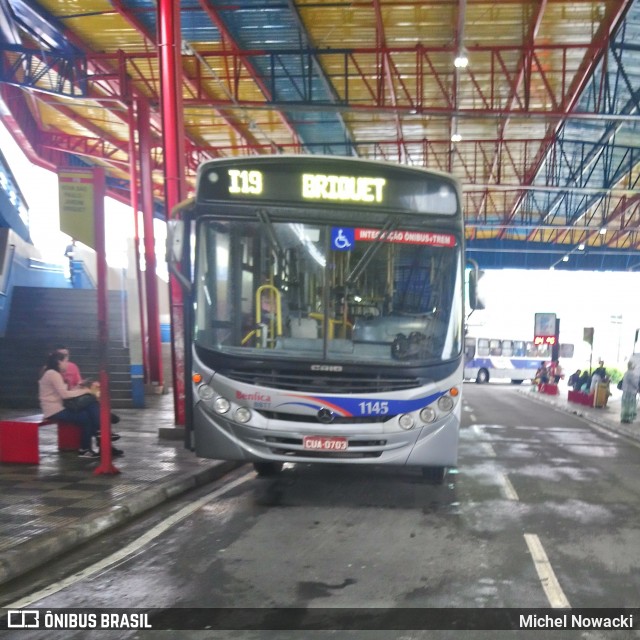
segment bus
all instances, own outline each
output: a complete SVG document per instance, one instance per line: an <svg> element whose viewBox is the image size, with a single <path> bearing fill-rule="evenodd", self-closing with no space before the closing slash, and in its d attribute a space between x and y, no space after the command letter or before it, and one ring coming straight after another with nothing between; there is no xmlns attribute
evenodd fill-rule
<svg viewBox="0 0 640 640"><path fill-rule="evenodd" d="M442 483L448 467L456 465L461 404L464 300L464 237L460 187L450 175L390 163L334 157L281 155L277 156L208 160L198 168L195 198L177 206L168 229L168 265L184 286L185 367L192 384L185 384L187 444L199 457L252 462L258 475L277 474L287 462L410 466L420 469L427 482Z"/></svg>
<svg viewBox="0 0 640 640"><path fill-rule="evenodd" d="M475 379L476 383L482 384L494 379L510 380L514 384L521 384L525 379L533 380L541 362L549 362L552 358L552 347L548 344L536 344L532 341L492 338L480 338L465 336L464 379L469 380ZM562 343L559 347L559 362L564 373L571 364L566 361L573 357L574 344Z"/></svg>

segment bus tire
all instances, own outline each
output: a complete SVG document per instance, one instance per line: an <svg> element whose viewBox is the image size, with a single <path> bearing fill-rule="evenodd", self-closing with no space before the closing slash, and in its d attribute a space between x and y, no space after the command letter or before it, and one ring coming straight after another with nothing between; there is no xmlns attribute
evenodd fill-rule
<svg viewBox="0 0 640 640"><path fill-rule="evenodd" d="M277 475L281 471L283 467L283 463L279 462L254 462L253 466L258 476L263 477L267 477Z"/></svg>
<svg viewBox="0 0 640 640"><path fill-rule="evenodd" d="M422 473L423 477L428 483L436 485L441 485L444 483L444 479L446 475L446 467L442 466L426 466L422 468Z"/></svg>
<svg viewBox="0 0 640 640"><path fill-rule="evenodd" d="M512 379L511 382L511 384L519 385L523 383L523 380L521 379Z"/></svg>
<svg viewBox="0 0 640 640"><path fill-rule="evenodd" d="M482 368L478 372L476 378L476 383L479 384L483 384L488 382L489 380L489 373L487 369Z"/></svg>

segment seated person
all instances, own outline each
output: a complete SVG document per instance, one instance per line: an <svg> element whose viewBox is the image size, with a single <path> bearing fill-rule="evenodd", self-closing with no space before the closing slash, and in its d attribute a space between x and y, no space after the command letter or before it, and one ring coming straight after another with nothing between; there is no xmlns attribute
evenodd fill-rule
<svg viewBox="0 0 640 640"><path fill-rule="evenodd" d="M548 370L544 362L541 362L539 367L536 373L536 379L539 384L547 384L549 381L549 375Z"/></svg>
<svg viewBox="0 0 640 640"><path fill-rule="evenodd" d="M48 356L45 366L45 370L39 381L39 400L42 412L45 418L55 420L60 420L81 426L81 443L78 455L83 458L98 458L100 454L92 449L92 438L97 436L100 426L100 407L97 400L81 410L68 409L64 405L64 400L81 396L87 394L88 390L84 388L68 389L62 376L67 366L67 361L64 355L54 351ZM112 455L123 455L122 450L112 448Z"/></svg>
<svg viewBox="0 0 640 640"><path fill-rule="evenodd" d="M568 385L571 389L575 391L579 390L580 384L581 370L577 369L568 379Z"/></svg>
<svg viewBox="0 0 640 640"><path fill-rule="evenodd" d="M588 371L585 370L580 377L578 383L578 388L576 389L584 392L589 393L591 381L591 377Z"/></svg>

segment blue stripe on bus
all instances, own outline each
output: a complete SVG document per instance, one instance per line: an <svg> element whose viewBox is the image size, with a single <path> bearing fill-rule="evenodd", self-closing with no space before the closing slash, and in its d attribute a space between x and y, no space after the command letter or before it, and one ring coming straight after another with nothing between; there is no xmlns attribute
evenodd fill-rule
<svg viewBox="0 0 640 640"><path fill-rule="evenodd" d="M479 358L475 358L465 363L465 367L470 368L482 368L503 369L507 368L520 369L536 369L539 367L540 363L546 361L543 359L527 359L511 358L500 356L494 356L496 357Z"/></svg>
<svg viewBox="0 0 640 640"><path fill-rule="evenodd" d="M298 400L282 403L276 406L281 407L288 404L307 406L318 410L324 407L333 409L341 415L346 416L352 416L373 415L381 412L375 409L384 402L386 410L384 413L390 416L417 410L427 406L443 395L446 391L439 391L429 396L408 400L388 400L382 401L378 398L368 398L364 397L352 398L330 396L292 396Z"/></svg>

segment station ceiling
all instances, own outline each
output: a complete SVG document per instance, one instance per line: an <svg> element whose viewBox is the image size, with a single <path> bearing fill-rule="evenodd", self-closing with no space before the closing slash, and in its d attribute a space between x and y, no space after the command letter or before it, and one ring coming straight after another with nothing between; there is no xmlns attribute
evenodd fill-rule
<svg viewBox="0 0 640 640"><path fill-rule="evenodd" d="M640 269L640 139L638 135L640 83L640 0L235 0L180 0L182 96L187 176L192 187L198 163L212 157L286 152L334 154L405 163L454 173L463 185L468 255L485 268ZM132 104L148 107L153 134L154 193L161 211L164 190L158 39L161 1L153 0L0 0L0 116L32 161L52 169L69 165L96 164L106 167L110 194L129 203L129 158ZM459 57L467 57L467 66L455 66Z"/></svg>

